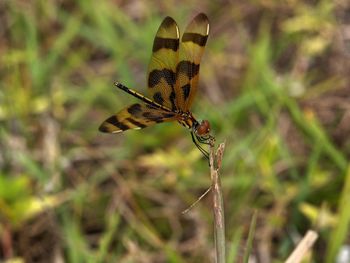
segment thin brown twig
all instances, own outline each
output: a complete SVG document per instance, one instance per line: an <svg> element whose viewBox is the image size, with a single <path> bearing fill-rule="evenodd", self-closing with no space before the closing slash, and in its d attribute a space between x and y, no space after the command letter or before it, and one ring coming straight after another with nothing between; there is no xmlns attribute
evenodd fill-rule
<svg viewBox="0 0 350 263"><path fill-rule="evenodd" d="M211 187L209 187L195 202L191 204L188 208L181 212L182 214L186 214L187 213L198 203L208 194L211 189Z"/></svg>
<svg viewBox="0 0 350 263"><path fill-rule="evenodd" d="M216 263L224 263L226 259L225 258L225 233L224 212L223 197L220 179L219 173L219 169L221 168L222 159L225 146L225 143L221 143L218 148L216 153L214 155L215 146L214 139L210 143L210 156L209 154L210 171L212 183L213 204L214 220L214 234L216 257Z"/></svg>

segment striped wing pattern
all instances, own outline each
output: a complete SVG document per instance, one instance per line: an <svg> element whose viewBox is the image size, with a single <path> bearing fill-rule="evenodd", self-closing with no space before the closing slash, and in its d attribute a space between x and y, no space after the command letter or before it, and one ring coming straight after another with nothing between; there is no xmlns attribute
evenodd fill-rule
<svg viewBox="0 0 350 263"><path fill-rule="evenodd" d="M179 46L179 30L175 21L170 17L166 17L160 26L155 37L152 51L152 55L148 69L148 91L151 99L156 102L173 110L175 110L175 95L176 73L176 68L179 54L178 50Z"/></svg>
<svg viewBox="0 0 350 263"><path fill-rule="evenodd" d="M143 103L137 103L129 106L125 108L119 112L115 115L111 116L102 123L99 129L102 132L112 133L116 133L131 129L140 129L151 126L157 123L172 121L176 120L175 113L166 111L159 109L147 104Z"/></svg>
<svg viewBox="0 0 350 263"><path fill-rule="evenodd" d="M131 129L140 129L151 126L157 123L172 121L184 122L178 112L184 112L188 113L196 92L199 74L199 65L207 39L209 30L209 23L206 15L202 13L194 18L187 27L179 44L179 30L175 21L170 17L166 17L163 21L158 30L153 45L153 51L150 63L148 69L148 87L149 99L140 94L122 85L117 86L132 95L142 100L143 102L130 105L104 121L99 128L100 132L116 133ZM193 124L193 119L188 119L185 126L191 128Z"/></svg>
<svg viewBox="0 0 350 263"><path fill-rule="evenodd" d="M209 22L207 16L201 12L188 25L182 37L179 50L179 62L177 65L176 74L177 78L176 85L176 106L183 111L186 112L190 109L197 90L200 63L209 33Z"/></svg>

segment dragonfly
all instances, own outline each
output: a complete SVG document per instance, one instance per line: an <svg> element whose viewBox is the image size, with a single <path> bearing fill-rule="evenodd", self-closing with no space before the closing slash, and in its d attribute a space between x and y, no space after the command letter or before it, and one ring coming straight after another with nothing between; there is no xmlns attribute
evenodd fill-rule
<svg viewBox="0 0 350 263"><path fill-rule="evenodd" d="M147 81L148 87L148 97L145 96L129 88L118 82L115 83L115 86L140 100L140 102L129 105L114 115L105 120L99 127L99 131L109 133L118 133L132 129L142 129L159 123L176 121L190 130L192 140L196 146L207 159L209 159L209 153L204 149L202 145L208 145L214 137L210 133L210 124L208 120L197 121L190 110L197 91L200 63L202 57L209 33L209 21L207 17L204 13L198 13L187 26L180 40L180 35L178 26L174 19L168 16L162 22L155 36L152 50L152 54L148 69Z"/></svg>

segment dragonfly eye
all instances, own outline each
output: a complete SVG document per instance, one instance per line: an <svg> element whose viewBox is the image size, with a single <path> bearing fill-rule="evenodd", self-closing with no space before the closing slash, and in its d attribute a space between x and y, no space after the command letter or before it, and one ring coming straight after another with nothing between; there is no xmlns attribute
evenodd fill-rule
<svg viewBox="0 0 350 263"><path fill-rule="evenodd" d="M208 134L209 134L210 130L210 124L208 120L203 120L198 126L196 130L196 134L200 136L204 136Z"/></svg>

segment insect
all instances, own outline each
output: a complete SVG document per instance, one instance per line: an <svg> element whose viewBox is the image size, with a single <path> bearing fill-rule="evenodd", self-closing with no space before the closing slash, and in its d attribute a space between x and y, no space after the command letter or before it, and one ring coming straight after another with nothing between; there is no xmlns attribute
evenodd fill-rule
<svg viewBox="0 0 350 263"><path fill-rule="evenodd" d="M206 14L200 13L188 24L180 42L179 29L175 21L170 17L166 17L161 24L156 34L153 45L151 60L148 69L148 98L116 81L115 86L128 93L141 100L142 102L130 105L104 121L99 128L100 132L113 133L117 133L132 129L142 129L158 123L176 121L190 130L193 142L206 158L209 159L209 154L200 144L209 144L213 138L210 134L210 125L209 120L197 121L190 110L193 101L196 94L198 84L200 63L208 37L209 31L209 22Z"/></svg>

